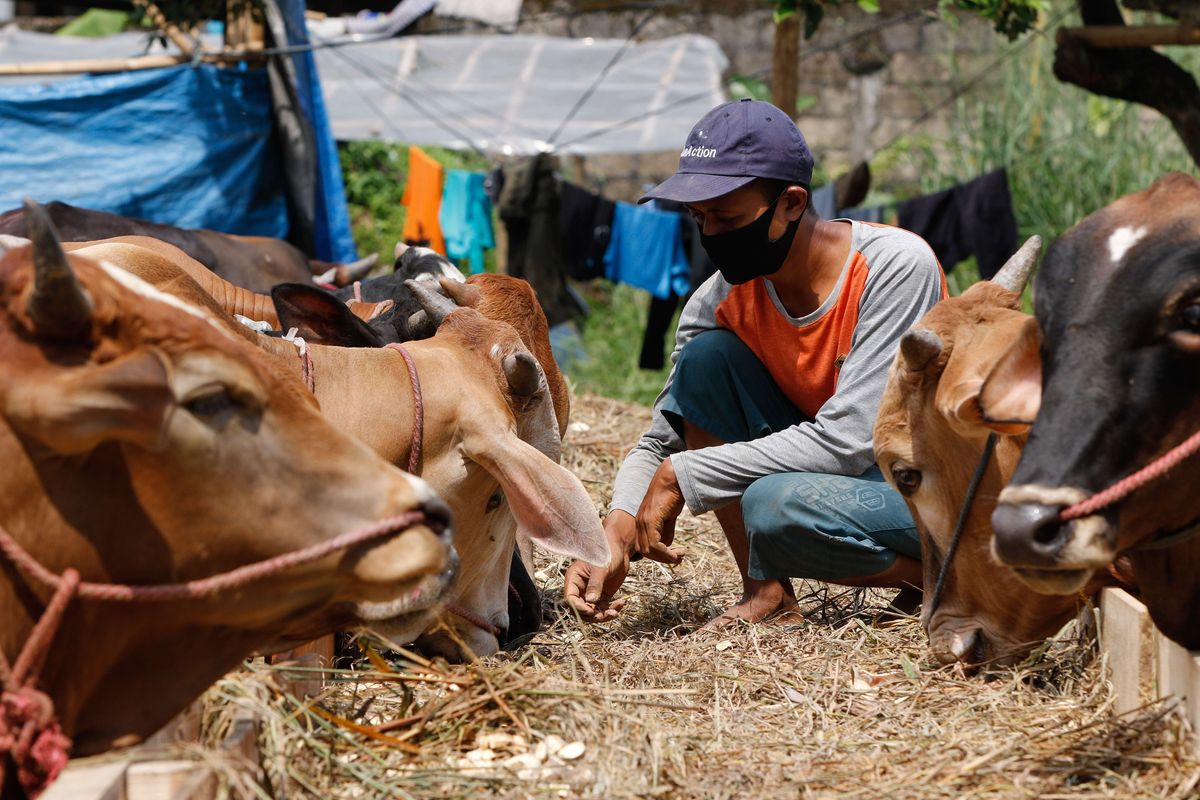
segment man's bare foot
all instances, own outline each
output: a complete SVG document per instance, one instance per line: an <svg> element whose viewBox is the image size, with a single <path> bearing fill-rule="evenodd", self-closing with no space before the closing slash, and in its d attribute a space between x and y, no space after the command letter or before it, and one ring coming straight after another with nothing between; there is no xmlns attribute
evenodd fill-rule
<svg viewBox="0 0 1200 800"><path fill-rule="evenodd" d="M740 621L755 623L767 620L783 623L796 623L803 622L804 618L797 609L797 602L789 583L777 580L754 581L755 585L747 588L739 602L705 624L700 630L715 630Z"/></svg>

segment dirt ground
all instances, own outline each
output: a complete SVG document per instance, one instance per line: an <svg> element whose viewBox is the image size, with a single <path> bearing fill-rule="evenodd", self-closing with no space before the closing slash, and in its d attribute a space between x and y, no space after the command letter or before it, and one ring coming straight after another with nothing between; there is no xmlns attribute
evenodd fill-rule
<svg viewBox="0 0 1200 800"><path fill-rule="evenodd" d="M634 565L624 592L632 599L618 621L600 626L582 625L560 605L564 562L542 558L535 571L551 624L522 647L470 665L453 666L373 653L305 704L279 691L278 674L260 664L230 675L206 696L208 738L217 741L239 708L251 708L265 720L259 741L264 767L254 780L230 769L226 790L235 796L263 796L265 786L277 797L728 798L786 797L991 798L1200 798L1200 769L1181 721L1159 702L1120 718L1111 715L1111 692L1093 644L1076 638L1071 628L1017 669L980 676L932 664L916 619L876 625L872 617L888 596L796 582L808 618L803 624L742 626L719 633L694 631L736 598L738 577L711 515L696 519L685 512L675 540L688 554L677 568L644 561ZM620 459L648 423L648 409L595 397L576 398L564 459L603 509Z"/></svg>

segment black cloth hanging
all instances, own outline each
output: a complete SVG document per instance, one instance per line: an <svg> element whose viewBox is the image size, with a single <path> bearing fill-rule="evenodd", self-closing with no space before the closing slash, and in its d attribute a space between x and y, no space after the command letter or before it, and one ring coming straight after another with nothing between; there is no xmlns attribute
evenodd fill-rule
<svg viewBox="0 0 1200 800"><path fill-rule="evenodd" d="M577 280L590 280L605 276L604 255L609 243L615 207L614 202L574 184L564 181L561 185L561 198L559 219L565 271L568 276Z"/></svg>
<svg viewBox="0 0 1200 800"><path fill-rule="evenodd" d="M651 298L639 359L639 369L660 370L666 363L667 340L676 309L687 300L696 289L717 271L715 266L702 246L700 229L684 204L668 200L655 200L656 207L661 210L679 212L683 235L684 251L689 261L689 274L690 292L684 297L673 295L665 299Z"/></svg>
<svg viewBox="0 0 1200 800"><path fill-rule="evenodd" d="M540 154L522 162L506 173L498 210L508 234L508 274L527 280L534 288L551 327L579 316L582 311L568 292L563 272L562 240L559 228L560 200L557 158L549 154Z"/></svg>
<svg viewBox="0 0 1200 800"><path fill-rule="evenodd" d="M975 254L982 279L991 279L1017 247L1017 227L1006 170L1001 168L970 181L935 193L903 202L898 207L898 225L922 236L932 247L947 274L963 259Z"/></svg>

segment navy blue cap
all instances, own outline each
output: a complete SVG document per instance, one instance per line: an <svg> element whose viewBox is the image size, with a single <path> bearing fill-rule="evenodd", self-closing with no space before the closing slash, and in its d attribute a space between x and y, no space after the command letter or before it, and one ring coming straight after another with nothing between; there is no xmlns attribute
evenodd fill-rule
<svg viewBox="0 0 1200 800"><path fill-rule="evenodd" d="M759 178L775 179L809 186L815 162L802 134L788 115L772 104L761 100L743 99L723 103L706 114L694 127L680 156L678 172L639 198L639 203L654 199L665 199L685 203L698 202L722 196Z"/></svg>

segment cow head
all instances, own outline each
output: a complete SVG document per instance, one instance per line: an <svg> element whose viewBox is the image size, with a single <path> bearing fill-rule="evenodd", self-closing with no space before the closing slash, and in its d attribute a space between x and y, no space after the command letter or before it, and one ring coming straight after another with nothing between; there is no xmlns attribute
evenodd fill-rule
<svg viewBox="0 0 1200 800"><path fill-rule="evenodd" d="M879 410L874 436L876 458L887 480L905 497L921 536L924 573L924 623L935 656L944 661L1012 663L1068 620L1074 609L1073 601L1043 598L1031 603L1030 592L1007 567L995 565L990 554L990 516L995 499L1018 463L1027 424L985 422L980 409L980 389L991 368L1023 330L1029 316L1020 311L1020 295L1041 243L1036 236L1016 254L994 280L977 283L960 296L937 303L902 339ZM998 433L997 445L969 515L938 609L932 609L932 594L974 471L990 433Z"/></svg>
<svg viewBox="0 0 1200 800"><path fill-rule="evenodd" d="M427 338L433 335L435 329L426 316L412 316L421 310L421 304L406 286L406 281L415 280L436 285L438 281L444 279L462 283L465 279L461 272L443 256L428 248L398 243L395 248L394 273L360 282L359 290L360 297L367 302L392 301L394 307L372 320L372 325L384 338L384 342L404 342ZM335 296L347 303L355 297L353 285L334 291Z"/></svg>
<svg viewBox="0 0 1200 800"><path fill-rule="evenodd" d="M577 477L558 464L561 444L553 399L542 363L530 353L518 331L507 323L485 317L472 308L457 307L417 284L410 287L421 296L438 326L435 338L409 346L414 358L423 361L433 356L435 363L454 364L454 369L431 370L441 398L459 397L458 407L445 406L454 419L436 427L427 423L426 431L438 430L461 438L461 455L426 465L422 474L435 486L455 486L444 490L456 512L456 544L463 556L458 602L506 631L513 621L508 618L508 571L515 535L518 530L549 551L601 564L608 547L595 509ZM461 619L443 615L444 620L476 655L496 652L496 638ZM428 650L449 657L460 657L454 637L434 632L418 641ZM422 378L423 392L434 392ZM449 452L449 442L438 451Z"/></svg>
<svg viewBox="0 0 1200 800"><path fill-rule="evenodd" d="M43 210L28 204L30 244L0 255L0 493L0 523L54 573L75 566L87 581L153 584L201 578L319 542L413 508L445 522L448 513L425 483L401 472L326 422L301 383L264 353L199 309L84 251L65 254ZM454 557L443 534L420 525L203 600L154 606L75 600L68 610L41 678L80 754L135 741L158 728L210 683L250 653L285 636L300 638L364 623L394 638L411 638L424 626L450 579ZM27 638L49 592L0 562L0 646L10 661Z"/></svg>
<svg viewBox="0 0 1200 800"><path fill-rule="evenodd" d="M1027 447L993 517L996 555L1039 592L1073 594L1117 555L1162 532L1184 527L1200 516L1200 493L1196 493L1195 460L1141 489L1119 504L1070 522L1060 522L1060 512L1136 471L1196 431L1200 417L1200 252L1200 181L1179 173L1164 176L1145 190L1126 196L1086 217L1053 243L1035 285L1036 316L989 378L982 399L989 418L1033 421Z"/></svg>
<svg viewBox="0 0 1200 800"><path fill-rule="evenodd" d="M545 318L526 282L504 276L491 276L494 280L468 284L411 280L404 287L436 336L406 345L416 365L424 399L424 441L421 474L449 504L455 515L455 545L462 563L451 601L509 635L528 628L509 618L509 581L514 538L519 530L548 550L592 562L608 550L596 511L578 479L558 463L566 404L557 402L556 386L565 396L565 386L550 353ZM411 418L400 405L409 402L407 370L399 354L374 349L375 342L354 332L362 329L338 309L309 307L306 320L297 315L289 323L343 345L356 344L362 349L337 353L341 369L361 374L377 374L379 378L353 398L322 396L322 406L395 464L407 463ZM503 642L464 617L443 613L443 623L454 628L454 634L433 633L417 642L429 652L455 659L463 657L456 636L476 655L492 655ZM516 325L494 318L490 314L511 318ZM329 383L318 381L319 395ZM392 418L406 420L397 427Z"/></svg>

